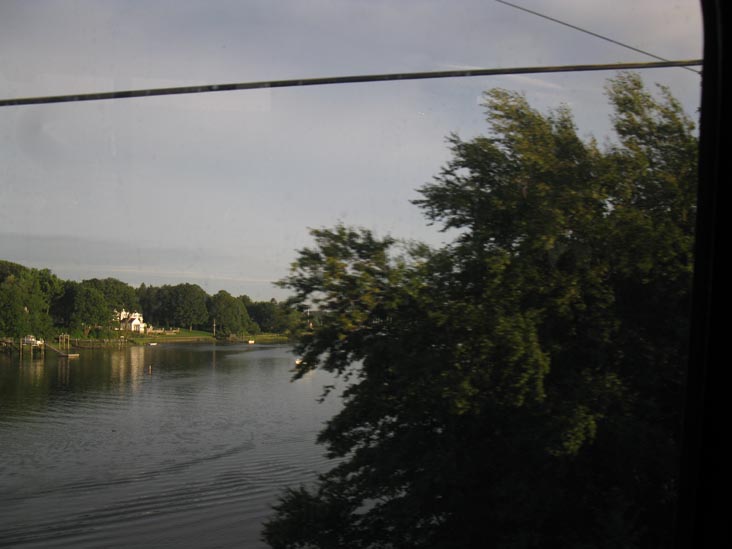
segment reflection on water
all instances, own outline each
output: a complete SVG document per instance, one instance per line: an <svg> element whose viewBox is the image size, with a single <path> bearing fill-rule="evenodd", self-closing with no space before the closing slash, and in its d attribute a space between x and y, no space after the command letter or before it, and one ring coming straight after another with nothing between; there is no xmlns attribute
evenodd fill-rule
<svg viewBox="0 0 732 549"><path fill-rule="evenodd" d="M68 361L65 361L65 363L61 363L57 369L58 377L57 381L59 386L64 386L64 387L69 385L70 375L70 369Z"/></svg>
<svg viewBox="0 0 732 549"><path fill-rule="evenodd" d="M145 347L130 347L127 353L114 353L110 355L111 366L111 374L120 389L129 389L134 390L139 387L140 379L146 371L145 358Z"/></svg>
<svg viewBox="0 0 732 549"><path fill-rule="evenodd" d="M316 401L325 385L333 381L327 374L317 373L291 384L292 356L287 348L199 345L162 345L115 350L88 350L72 362L47 355L45 361L0 357L0 495L0 547L261 547L259 529L281 487L310 481L329 466L314 439L324 420L333 415L340 404L334 397L319 405Z"/></svg>
<svg viewBox="0 0 732 549"><path fill-rule="evenodd" d="M45 370L43 361L36 358L23 362L23 367L20 372L22 381L30 386L38 387L42 384Z"/></svg>

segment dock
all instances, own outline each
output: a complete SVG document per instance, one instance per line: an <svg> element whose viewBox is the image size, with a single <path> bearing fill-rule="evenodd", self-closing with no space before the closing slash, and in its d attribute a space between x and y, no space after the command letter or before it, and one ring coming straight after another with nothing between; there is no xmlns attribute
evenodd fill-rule
<svg viewBox="0 0 732 549"><path fill-rule="evenodd" d="M46 342L45 345L47 347L56 353L61 357L66 358L77 358L79 357L79 353L73 353L59 349L50 344Z"/></svg>
<svg viewBox="0 0 732 549"><path fill-rule="evenodd" d="M59 337L58 347L45 341L42 339L38 339L33 336L27 336L14 341L12 338L0 338L0 349L12 352L19 352L21 359L26 354L32 358L38 353L42 359L45 355L46 347L62 358L79 358L79 353L70 352L70 338L66 333Z"/></svg>

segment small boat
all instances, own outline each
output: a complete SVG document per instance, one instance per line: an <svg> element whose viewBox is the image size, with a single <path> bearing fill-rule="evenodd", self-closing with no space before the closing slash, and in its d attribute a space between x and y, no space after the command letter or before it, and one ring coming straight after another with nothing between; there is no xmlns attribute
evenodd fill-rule
<svg viewBox="0 0 732 549"><path fill-rule="evenodd" d="M250 344L250 345L255 343L255 340L251 339L249 341L248 339L248 344Z"/></svg>
<svg viewBox="0 0 732 549"><path fill-rule="evenodd" d="M150 346L156 346L157 344L157 342L151 342L147 344Z"/></svg>
<svg viewBox="0 0 732 549"><path fill-rule="evenodd" d="M299 366L300 365L304 363L303 359L301 358L297 358L295 361L295 365Z"/></svg>

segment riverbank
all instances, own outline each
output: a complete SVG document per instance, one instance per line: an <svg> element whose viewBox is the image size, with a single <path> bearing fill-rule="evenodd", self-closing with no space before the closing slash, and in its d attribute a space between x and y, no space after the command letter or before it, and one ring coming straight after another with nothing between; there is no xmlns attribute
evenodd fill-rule
<svg viewBox="0 0 732 549"><path fill-rule="evenodd" d="M222 338L215 338L211 333L193 330L174 333L158 334L146 336L86 339L80 338L69 338L69 344L71 348L76 350L110 348L109 349L122 348L130 346L143 346L153 344L178 343L190 343L194 344L207 343L230 344L252 343L266 345L286 344L294 342L294 337L284 334L268 333ZM0 339L0 352L9 353L17 352L17 343L8 338Z"/></svg>
<svg viewBox="0 0 732 549"><path fill-rule="evenodd" d="M245 334L240 336L229 336L225 338L215 337L210 333L204 332L199 332L195 331L183 332L176 334L157 335L127 338L133 344L144 345L152 343L243 343L270 344L285 344L294 342L294 338L285 334L267 333L252 335Z"/></svg>

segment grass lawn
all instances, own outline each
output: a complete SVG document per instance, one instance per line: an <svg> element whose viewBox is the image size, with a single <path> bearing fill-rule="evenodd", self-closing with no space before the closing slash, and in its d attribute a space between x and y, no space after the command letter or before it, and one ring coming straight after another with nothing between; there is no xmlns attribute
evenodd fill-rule
<svg viewBox="0 0 732 549"><path fill-rule="evenodd" d="M127 338L134 343L141 344L156 342L163 342L206 341L214 342L215 340L210 332L194 330L180 329L179 333L154 334L147 336L138 336Z"/></svg>
<svg viewBox="0 0 732 549"><path fill-rule="evenodd" d="M194 330L180 329L179 333L155 334L148 336L139 336L127 338L132 342L138 344L172 342L215 342L216 340L210 332ZM239 341L253 341L258 344L276 344L289 343L290 339L287 335L271 333L259 333L261 334L251 335L245 334L236 338Z"/></svg>

